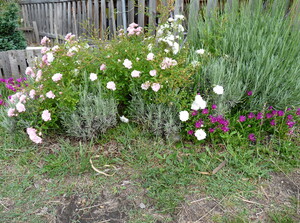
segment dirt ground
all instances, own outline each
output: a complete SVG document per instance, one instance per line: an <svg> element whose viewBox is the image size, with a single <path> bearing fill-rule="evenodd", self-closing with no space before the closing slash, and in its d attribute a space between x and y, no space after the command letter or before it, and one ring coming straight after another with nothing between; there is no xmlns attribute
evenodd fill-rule
<svg viewBox="0 0 300 223"><path fill-rule="evenodd" d="M166 218L174 219L168 222L181 223L205 223L216 222L224 216L229 218L237 216L242 209L247 210L248 222L271 222L267 213L280 211L284 208L296 208L297 215L291 216L295 222L300 222L300 210L299 206L300 186L300 170L297 170L288 175L281 173L273 173L270 180L262 180L258 182L252 198L246 198L238 194L225 196L221 199L217 199L205 194L197 195L190 195L186 197L185 201L174 215L170 216L156 213L151 205L151 201L145 195L146 191L139 189L130 181L123 181L121 185L115 185L123 188L121 193L113 193L111 189L107 188L100 188L98 193L89 193L88 188L91 183L87 177L81 183L85 189L82 191L78 190L76 195L57 197L55 208L55 214L50 214L47 207L40 209L36 214L44 216L48 222L65 223L73 222L88 223L97 223L101 222L120 223L131 222L129 213L133 211L141 211L148 215L152 216L156 223L164 222ZM134 221L138 223L143 221Z"/></svg>

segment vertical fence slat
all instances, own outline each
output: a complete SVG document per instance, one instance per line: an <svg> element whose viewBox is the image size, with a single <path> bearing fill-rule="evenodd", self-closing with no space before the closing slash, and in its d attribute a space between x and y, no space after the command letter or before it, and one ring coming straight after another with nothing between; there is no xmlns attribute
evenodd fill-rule
<svg viewBox="0 0 300 223"><path fill-rule="evenodd" d="M97 37L99 37L99 0L95 0L94 5L94 28L95 28L97 33Z"/></svg>
<svg viewBox="0 0 300 223"><path fill-rule="evenodd" d="M8 53L6 52L0 52L0 75L4 78L6 78L11 76L11 71L9 65L10 63L9 62Z"/></svg>
<svg viewBox="0 0 300 223"><path fill-rule="evenodd" d="M72 3L72 28L71 28L76 36L77 38L78 36L78 32L77 25L78 21L76 15L77 10L76 3L74 0Z"/></svg>
<svg viewBox="0 0 300 223"><path fill-rule="evenodd" d="M86 23L87 19L86 14L86 1L84 0L82 0L82 16L81 20L82 24L81 27L82 25L81 31L82 29L82 33L86 33L87 24Z"/></svg>
<svg viewBox="0 0 300 223"><path fill-rule="evenodd" d="M216 0L207 0L207 5L206 12L208 17L211 17L212 14L215 9L216 9L218 1Z"/></svg>
<svg viewBox="0 0 300 223"><path fill-rule="evenodd" d="M105 37L106 33L107 26L106 21L106 0L101 0L101 29L102 27L101 32L101 38L103 39Z"/></svg>
<svg viewBox="0 0 300 223"><path fill-rule="evenodd" d="M119 28L121 27L123 22L122 17L122 4L121 0L117 0L117 7L116 5L117 9L117 27Z"/></svg>
<svg viewBox="0 0 300 223"><path fill-rule="evenodd" d="M49 3L46 3L45 6L45 10L46 22L45 31L46 33L50 33L50 28L49 25L50 27L49 23L50 17L49 13L50 15L49 10Z"/></svg>
<svg viewBox="0 0 300 223"><path fill-rule="evenodd" d="M82 18L81 1L78 1L77 4L77 25L78 35L81 35L82 31L81 33L81 20L82 22L81 18Z"/></svg>
<svg viewBox="0 0 300 223"><path fill-rule="evenodd" d="M134 9L135 5L134 7L135 1L133 0L129 0L128 3L128 24L130 24L134 22L134 11L135 11Z"/></svg>
<svg viewBox="0 0 300 223"><path fill-rule="evenodd" d="M67 33L68 33L72 32L72 10L71 11L72 7L71 2L67 2L67 9L68 7L67 14L68 15L67 22ZM74 30L73 32L74 33Z"/></svg>
<svg viewBox="0 0 300 223"><path fill-rule="evenodd" d="M154 34L154 30L156 25L156 0L149 0L149 28L153 30L152 33L153 34Z"/></svg>
<svg viewBox="0 0 300 223"><path fill-rule="evenodd" d="M53 4L51 3L49 3L49 17L50 29L50 33L53 34L54 32L54 17Z"/></svg>
<svg viewBox="0 0 300 223"><path fill-rule="evenodd" d="M57 22L58 26L58 34L63 35L63 21L64 23L63 18L63 14L66 14L64 13L63 12L63 7L62 3L58 3L58 18Z"/></svg>
<svg viewBox="0 0 300 223"><path fill-rule="evenodd" d="M182 15L183 13L183 0L176 0L175 3L175 7L174 14L177 15Z"/></svg>
<svg viewBox="0 0 300 223"><path fill-rule="evenodd" d="M62 27L61 31L62 30L60 34L64 35L67 34L67 21L68 23L67 18L67 2L60 3L62 4Z"/></svg>
<svg viewBox="0 0 300 223"><path fill-rule="evenodd" d="M93 16L92 1L93 0L87 0L87 14L88 24L89 24L88 28L91 29L93 19L92 21Z"/></svg>
<svg viewBox="0 0 300 223"><path fill-rule="evenodd" d="M145 12L145 0L138 0L138 22L139 26L140 26L144 27L144 23L145 21L144 22Z"/></svg>
<svg viewBox="0 0 300 223"><path fill-rule="evenodd" d="M115 20L114 7L113 0L110 0L109 5L109 24L112 36L115 37L116 35L116 27Z"/></svg>

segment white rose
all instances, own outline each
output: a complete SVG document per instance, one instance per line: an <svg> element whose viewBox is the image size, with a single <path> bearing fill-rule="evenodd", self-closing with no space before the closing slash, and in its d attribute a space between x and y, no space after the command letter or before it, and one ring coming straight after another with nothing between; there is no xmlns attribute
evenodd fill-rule
<svg viewBox="0 0 300 223"><path fill-rule="evenodd" d="M213 90L216 94L220 95L224 93L224 90L222 86L216 85L213 89Z"/></svg>
<svg viewBox="0 0 300 223"><path fill-rule="evenodd" d="M181 121L184 122L188 120L189 119L189 115L188 111L181 111L179 116Z"/></svg>
<svg viewBox="0 0 300 223"><path fill-rule="evenodd" d="M199 129L197 130L196 130L194 135L195 135L198 140L202 140L206 138L206 133L203 131L205 130Z"/></svg>

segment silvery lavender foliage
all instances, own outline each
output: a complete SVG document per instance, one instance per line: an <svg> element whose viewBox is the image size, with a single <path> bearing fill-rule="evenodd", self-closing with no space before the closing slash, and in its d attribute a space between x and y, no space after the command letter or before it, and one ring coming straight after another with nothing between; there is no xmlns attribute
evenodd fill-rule
<svg viewBox="0 0 300 223"><path fill-rule="evenodd" d="M181 127L181 123L179 119L178 112L175 106L163 104L147 104L139 97L134 97L131 102L130 107L130 114L134 120L143 126L145 130L146 130L158 137L163 137L171 141L177 141L180 139L179 135Z"/></svg>
<svg viewBox="0 0 300 223"><path fill-rule="evenodd" d="M83 91L78 104L76 110L69 112L64 113L62 116L62 123L65 130L68 135L87 140L97 136L100 134L104 134L108 129L115 126L117 122L117 104L114 99L110 98L106 98L102 97L101 89L99 89L98 93L89 93L85 90Z"/></svg>

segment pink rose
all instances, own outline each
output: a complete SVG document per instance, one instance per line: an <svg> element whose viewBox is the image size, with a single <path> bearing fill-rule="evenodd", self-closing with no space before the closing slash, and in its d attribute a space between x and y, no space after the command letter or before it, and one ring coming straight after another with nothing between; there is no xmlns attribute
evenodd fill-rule
<svg viewBox="0 0 300 223"><path fill-rule="evenodd" d="M152 61L154 58L154 54L153 53L149 53L147 56L147 60L150 61Z"/></svg>
<svg viewBox="0 0 300 223"><path fill-rule="evenodd" d="M93 73L90 74L90 79L91 81L95 81L97 78L97 74Z"/></svg>
<svg viewBox="0 0 300 223"><path fill-rule="evenodd" d="M106 66L107 65L103 64L100 66L100 70L103 70L101 71L106 70Z"/></svg>
<svg viewBox="0 0 300 223"><path fill-rule="evenodd" d="M41 45L45 46L47 43L50 43L50 39L48 37L44 36L41 41Z"/></svg>
<svg viewBox="0 0 300 223"><path fill-rule="evenodd" d="M26 75L30 75L31 77L35 77L35 75L31 67L27 67L25 71L25 72Z"/></svg>
<svg viewBox="0 0 300 223"><path fill-rule="evenodd" d="M45 121L50 121L51 119L51 114L48 110L44 110L42 114L42 119Z"/></svg>
<svg viewBox="0 0 300 223"><path fill-rule="evenodd" d="M52 78L53 81L56 82L62 79L62 74L58 73L57 73L53 75Z"/></svg>
<svg viewBox="0 0 300 223"><path fill-rule="evenodd" d="M15 109L13 108L9 108L8 111L8 113L7 113L9 117L17 116L15 114Z"/></svg>
<svg viewBox="0 0 300 223"><path fill-rule="evenodd" d="M150 73L150 76L156 76L157 75L157 71L156 70L152 70L148 73Z"/></svg>
<svg viewBox="0 0 300 223"><path fill-rule="evenodd" d="M112 81L111 81L107 83L107 88L114 91L116 90L116 86L114 82Z"/></svg>
<svg viewBox="0 0 300 223"><path fill-rule="evenodd" d="M123 64L126 68L131 69L132 67L132 62L130 60L126 59L125 59L123 63Z"/></svg>
<svg viewBox="0 0 300 223"><path fill-rule="evenodd" d="M141 85L141 87L143 90L147 90L150 86L150 82L148 81L144 83Z"/></svg>
<svg viewBox="0 0 300 223"><path fill-rule="evenodd" d="M160 88L160 84L158 83L153 83L151 87L153 91L157 92Z"/></svg>
<svg viewBox="0 0 300 223"><path fill-rule="evenodd" d="M37 82L41 80L42 72L43 71L39 70L36 75L36 80L35 81Z"/></svg>
<svg viewBox="0 0 300 223"><path fill-rule="evenodd" d="M32 97L32 100L35 96L36 92L33 88L31 91L30 89L29 95L31 99Z"/></svg>
<svg viewBox="0 0 300 223"><path fill-rule="evenodd" d="M46 93L46 97L52 99L56 98L55 97L54 93L51 91L50 91Z"/></svg>
<svg viewBox="0 0 300 223"><path fill-rule="evenodd" d="M19 103L16 104L16 108L19 113L27 111L26 110L24 104L23 104L19 102Z"/></svg>
<svg viewBox="0 0 300 223"><path fill-rule="evenodd" d="M134 77L140 77L140 73L142 72L135 70L131 72L131 76Z"/></svg>

